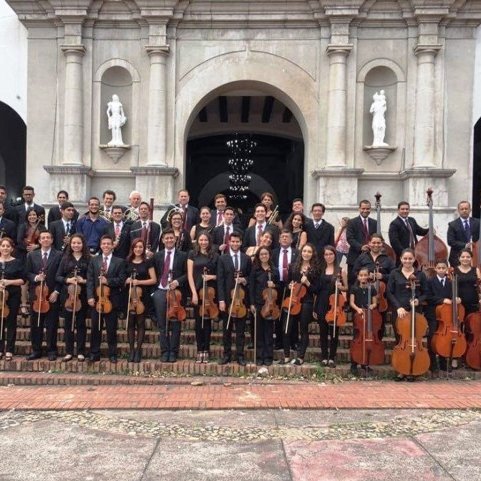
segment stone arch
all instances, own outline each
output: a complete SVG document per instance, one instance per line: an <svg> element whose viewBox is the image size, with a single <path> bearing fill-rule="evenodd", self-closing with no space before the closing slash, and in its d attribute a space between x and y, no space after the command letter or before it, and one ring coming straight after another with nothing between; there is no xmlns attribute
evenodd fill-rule
<svg viewBox="0 0 481 481"><path fill-rule="evenodd" d="M185 75L180 83L176 103L176 118L172 120L175 127L173 134L175 139L174 152L168 153L168 157L173 157L173 165L179 169L181 173L178 180L181 186L185 181L184 174L185 147L189 130L194 118L205 104L218 96L237 89L254 89L273 96L289 108L299 123L303 136L305 149L304 174L304 193L315 196L314 180L307 173L318 168L319 159L314 157L318 143L318 120L319 102L315 82L303 69L284 59L259 52L241 52L215 58L203 63ZM314 199L306 199L309 203Z"/></svg>
<svg viewBox="0 0 481 481"><path fill-rule="evenodd" d="M365 82L366 77L369 72L373 69L377 67L386 67L393 71L396 77L398 82L405 82L406 80L404 72L399 65L395 62L389 59L385 58L377 58L379 59L372 60L364 64L359 70L357 78L357 82Z"/></svg>

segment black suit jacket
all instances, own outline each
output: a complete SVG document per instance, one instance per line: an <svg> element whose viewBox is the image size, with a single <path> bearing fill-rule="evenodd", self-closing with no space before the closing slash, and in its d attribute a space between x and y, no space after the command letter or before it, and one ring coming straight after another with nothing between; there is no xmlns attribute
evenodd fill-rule
<svg viewBox="0 0 481 481"><path fill-rule="evenodd" d="M128 256L131 244L131 239L130 235L132 223L123 222L122 228L118 240L117 247L114 249L113 254L115 256L124 259ZM108 229L108 233L115 239L115 224L116 223L112 222Z"/></svg>
<svg viewBox="0 0 481 481"><path fill-rule="evenodd" d="M50 227L50 224L61 219L62 217L62 213L59 206L57 205L49 209L47 221L48 226ZM72 221L74 222L78 219L79 215L79 213L76 209Z"/></svg>
<svg viewBox="0 0 481 481"><path fill-rule="evenodd" d="M427 284L427 293L426 297L427 305L425 309L425 314L428 320L432 322L436 320L435 310L437 306L442 304L444 299L447 298L451 299L453 294L452 287L452 282L446 278L444 287L438 278L436 274L433 278L428 279Z"/></svg>
<svg viewBox="0 0 481 481"><path fill-rule="evenodd" d="M247 228L244 234L243 239L243 248L244 250L249 247L257 245L257 224ZM276 248L278 245L279 234L279 230L276 225L272 225L266 224L265 230L262 232L271 232L273 239L272 248Z"/></svg>
<svg viewBox="0 0 481 481"><path fill-rule="evenodd" d="M148 239L146 243L150 244L150 251L156 253L159 247L161 232L161 228L159 224L150 220L149 225ZM130 243L137 238L141 238L142 234L142 221L138 220L131 224L130 229Z"/></svg>
<svg viewBox="0 0 481 481"><path fill-rule="evenodd" d="M18 224L24 223L26 219L26 213L25 204L23 203L20 205L16 206L16 210L18 218ZM43 221L45 224L45 210L43 206L36 204L34 204L33 208L39 217L43 216L44 221Z"/></svg>
<svg viewBox="0 0 481 481"><path fill-rule="evenodd" d="M233 261L229 251L226 255L220 256L217 265L217 283L218 289L217 293L218 301L224 301L228 304L230 304L231 298L231 292L235 285L235 280L234 276L235 272ZM240 256L239 260L240 262L239 269L241 273L242 277L249 278L252 263L250 257L243 252L239 252ZM248 290L247 286L243 286L247 294ZM246 304L249 302L246 298Z"/></svg>
<svg viewBox="0 0 481 481"><path fill-rule="evenodd" d="M53 244L56 250L60 251L64 249L64 238L66 235L66 231L62 220L56 220L49 224L49 230L52 234L53 238ZM71 226L70 233L75 233L75 222L71 220Z"/></svg>
<svg viewBox="0 0 481 481"><path fill-rule="evenodd" d="M115 308L119 307L121 300L121 294L127 275L126 264L124 260L114 256L112 256L110 262L109 267L105 276L109 282L107 284L110 289L110 299ZM97 298L95 290L99 285L99 279L103 260L103 256L101 253L92 258L89 264L87 274L87 299Z"/></svg>
<svg viewBox="0 0 481 481"><path fill-rule="evenodd" d="M3 236L7 236L10 237L16 244L17 238L17 227L15 223L3 216L0 222L0 232L4 231L3 232Z"/></svg>
<svg viewBox="0 0 481 481"><path fill-rule="evenodd" d="M284 255L280 252L284 249L280 246L279 246L272 251L272 261L275 267L279 269L279 256ZM288 271L291 265L295 262L300 252L296 249L291 248L292 252L290 265L289 263L288 267ZM279 273L280 277L282 274L280 271ZM284 282L287 282L287 279L285 279Z"/></svg>
<svg viewBox="0 0 481 481"><path fill-rule="evenodd" d="M9 220L13 222L17 227L18 225L18 213L15 207L5 204L5 212L4 217Z"/></svg>
<svg viewBox="0 0 481 481"><path fill-rule="evenodd" d="M28 253L26 263L26 276L29 283L30 299L34 300L34 293L35 287L41 284L33 279L42 271L43 265L43 260L42 262L43 255L41 249L38 249ZM46 276L45 282L50 292L57 290L60 294L62 286L56 279L56 273L62 257L62 253L52 248L47 261Z"/></svg>
<svg viewBox="0 0 481 481"><path fill-rule="evenodd" d="M172 281L176 280L179 284L179 289L180 287L183 292L186 285L187 277L186 271L187 267L187 253L179 250L175 248L174 254L172 274ZM165 249L158 251L154 256L153 261L158 281L157 286L160 284L164 267Z"/></svg>
<svg viewBox="0 0 481 481"><path fill-rule="evenodd" d="M324 247L328 245L334 246L334 226L323 219L322 222L318 229L315 228L313 219L310 219L306 221L305 229L307 236L307 242L312 243L315 247L318 255L321 255Z"/></svg>
<svg viewBox="0 0 481 481"><path fill-rule="evenodd" d="M364 226L359 215L357 217L350 219L347 225L346 232L346 239L350 246L347 258L347 263L353 266L357 258L362 252L362 247L365 243L364 234ZM369 235L376 233L377 229L377 221L368 217L368 231Z"/></svg>
<svg viewBox="0 0 481 481"><path fill-rule="evenodd" d="M447 243L451 248L449 258L449 262L451 266L455 266L459 265L459 254L461 250L465 248L466 244L471 241L476 242L479 240L480 220L478 219L470 217L469 222L471 234L471 239L467 239L462 219L460 218L453 221L448 224L447 239Z"/></svg>
<svg viewBox="0 0 481 481"><path fill-rule="evenodd" d="M390 224L388 233L391 246L395 252L398 258L403 250L410 247L410 233L408 228L400 217L398 215ZM415 244L417 243L417 236L423 236L428 233L429 229L420 227L412 216L407 218L413 232Z"/></svg>
<svg viewBox="0 0 481 481"><path fill-rule="evenodd" d="M242 222L241 221L237 213L236 213L233 220L233 224L237 232L243 232ZM217 221L217 210L215 209L211 209L211 214L210 225L214 227L216 227Z"/></svg>
<svg viewBox="0 0 481 481"><path fill-rule="evenodd" d="M216 250L218 247L224 243L225 231L225 226L223 225L221 226L215 227L212 232L212 243L216 246ZM233 223L230 227L230 233L236 233L242 235L242 231L236 228L236 227Z"/></svg>

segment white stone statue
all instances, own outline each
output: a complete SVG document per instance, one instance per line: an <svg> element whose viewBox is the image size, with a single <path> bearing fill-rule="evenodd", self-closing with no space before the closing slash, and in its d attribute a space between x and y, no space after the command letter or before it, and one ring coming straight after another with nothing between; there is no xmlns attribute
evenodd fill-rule
<svg viewBox="0 0 481 481"><path fill-rule="evenodd" d="M108 119L108 127L112 132L112 138L110 142L108 142L108 147L121 147L126 145L123 142L121 129L125 124L127 120L126 115L125 117L122 104L120 101L118 95L114 94L112 97L112 101L108 102L108 106L106 111Z"/></svg>
<svg viewBox="0 0 481 481"><path fill-rule="evenodd" d="M384 142L386 127L385 114L387 107L386 99L384 90L380 90L380 93L376 92L373 96L373 102L370 108L370 113L373 114L372 124L373 136L373 140L372 147L385 147L389 145Z"/></svg>

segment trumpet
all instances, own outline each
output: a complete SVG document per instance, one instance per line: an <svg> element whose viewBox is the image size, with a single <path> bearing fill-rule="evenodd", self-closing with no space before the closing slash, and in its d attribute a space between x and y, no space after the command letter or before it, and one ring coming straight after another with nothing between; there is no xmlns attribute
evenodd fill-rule
<svg viewBox="0 0 481 481"><path fill-rule="evenodd" d="M277 204L275 208L271 214L267 223L269 225L276 223L279 215L279 207Z"/></svg>

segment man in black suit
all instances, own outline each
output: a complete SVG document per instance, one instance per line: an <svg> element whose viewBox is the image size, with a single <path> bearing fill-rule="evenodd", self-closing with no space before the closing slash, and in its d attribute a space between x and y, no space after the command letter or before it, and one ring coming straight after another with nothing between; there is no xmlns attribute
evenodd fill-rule
<svg viewBox="0 0 481 481"><path fill-rule="evenodd" d="M282 229L279 238L279 247L272 251L272 261L275 267L279 269L280 280L278 290L278 296L279 302L282 302L287 293L288 277L288 271L289 267L297 258L299 251L291 247L292 243L292 233L287 229ZM283 309L281 312L281 318L275 320L274 333L275 331L275 349L283 349L282 339L283 337L282 324L283 326L282 315L287 315ZM297 323L293 324L291 332L291 346L295 348L298 340L298 332Z"/></svg>
<svg viewBox="0 0 481 481"><path fill-rule="evenodd" d="M118 308L121 302L121 291L127 277L126 265L124 260L113 256L113 250L114 242L112 237L107 234L101 237L100 242L100 254L92 258L87 271L87 282L86 286L88 303L91 308L91 318L92 322L91 333L91 343L89 361L95 362L100 360L100 351L103 323L105 322L107 335L108 349L110 362L117 363L117 336ZM104 313L99 315L95 308L98 297L95 288L100 287L100 283L110 289L110 300L112 305L112 309L110 313Z"/></svg>
<svg viewBox="0 0 481 481"><path fill-rule="evenodd" d="M429 230L419 226L414 218L409 216L410 210L410 204L404 200L398 203L398 215L390 224L388 233L391 246L395 252L399 263L400 256L403 250L407 248L414 248L417 243L417 236L423 236L427 234Z"/></svg>
<svg viewBox="0 0 481 481"><path fill-rule="evenodd" d="M48 216L48 227L53 222L62 219L62 214L61 209L63 202L69 202L69 196L68 191L62 190L57 193L57 199L58 205L53 207L49 209ZM79 218L79 213L75 208L74 210L73 220L75 221Z"/></svg>
<svg viewBox="0 0 481 481"><path fill-rule="evenodd" d="M467 248L472 249L472 243L479 240L480 223L479 219L470 217L471 211L471 204L467 201L462 201L458 203L458 207L459 218L453 221L448 224L447 239L447 243L451 248L449 258L449 262L451 266L455 266L459 265L459 255L462 249Z"/></svg>
<svg viewBox="0 0 481 481"><path fill-rule="evenodd" d="M312 218L306 222L305 228L307 236L307 242L311 243L315 246L318 256L322 256L323 248L327 245L334 245L334 226L326 221L322 219L325 212L325 206L321 203L314 203L311 208L311 214Z"/></svg>
<svg viewBox="0 0 481 481"><path fill-rule="evenodd" d="M114 205L111 209L111 219L112 223L109 227L108 233L114 240L114 246L113 255L125 260L129 253L131 243L130 234L132 224L123 221L123 211L122 207L118 205Z"/></svg>
<svg viewBox="0 0 481 481"><path fill-rule="evenodd" d="M72 203L67 201L62 204L61 210L62 216L60 220L56 220L50 223L49 224L49 230L52 234L53 238L53 245L56 250L63 251L68 241L70 235L75 232L75 222L74 220L75 210Z"/></svg>
<svg viewBox="0 0 481 481"><path fill-rule="evenodd" d="M359 215L349 220L346 230L346 237L350 247L347 258L348 272L348 277L349 285L352 286L356 279L353 271L353 267L358 257L363 253L369 251L369 242L371 234L377 233L377 221L369 217L371 210L371 203L367 200L361 200L359 204Z"/></svg>
<svg viewBox="0 0 481 481"><path fill-rule="evenodd" d="M192 226L197 224L200 220L199 215L199 209L189 204L190 200L190 196L188 190L183 189L178 192L178 201L175 205L178 209L182 211L184 223L182 228L190 232ZM163 228L168 227L168 216L170 209L164 214L161 220L161 224Z"/></svg>
<svg viewBox="0 0 481 481"><path fill-rule="evenodd" d="M5 207L4 203L0 201L0 237L6 236L11 238L15 242L17 238L16 227L14 222L6 218Z"/></svg>
<svg viewBox="0 0 481 481"><path fill-rule="evenodd" d="M265 204L259 203L255 205L254 216L256 223L250 227L247 228L244 234L243 248L245 251L248 247L259 246L261 241L262 235L266 232L270 232L273 240L272 244L272 248L276 248L278 246L279 232L279 228L275 225L271 224L267 224L266 220L267 210Z"/></svg>
<svg viewBox="0 0 481 481"><path fill-rule="evenodd" d="M211 210L211 214L210 225L214 227L220 226L224 221L224 212L227 206L227 202L225 194L220 193L215 195L214 202L215 208ZM234 210L235 217L234 215L233 224L236 231L241 232L243 231L242 224L237 214Z"/></svg>
<svg viewBox="0 0 481 481"><path fill-rule="evenodd" d="M175 248L176 239L173 229L165 229L162 234L162 241L165 248L154 255L154 265L159 283L152 297L159 329L160 335L161 361L173 363L177 361L179 355L181 326L181 321L174 319L167 319L168 303L168 290L182 289L185 286L187 278L186 272L187 266L187 253L186 253Z"/></svg>
<svg viewBox="0 0 481 481"><path fill-rule="evenodd" d="M244 354L246 316L239 318L233 316L229 319L231 303L231 291L234 289L236 281L236 273L239 272L238 285L237 289L242 288L247 292L246 288L251 268L251 259L244 253L240 251L242 240L241 234L235 232L230 234L229 251L224 255L219 257L217 271L217 284L218 288L217 295L219 303L219 308L223 322L223 334L224 354L220 364L228 364L232 359L232 327L235 323L237 361L239 365L246 366ZM249 302L245 298L245 305L248 306Z"/></svg>
<svg viewBox="0 0 481 481"><path fill-rule="evenodd" d="M39 218L42 217L45 223L45 210L43 206L35 204L33 200L35 196L34 188L31 186L25 186L22 191L22 197L24 202L16 207L16 211L18 216L18 225L25 222L26 218L26 213L28 209L33 208Z"/></svg>
<svg viewBox="0 0 481 481"><path fill-rule="evenodd" d="M147 247L147 251L146 253L149 258L153 256L157 251L159 247L161 228L159 224L151 220L150 219L150 205L146 202L141 202L139 206L139 220L135 221L131 226L130 233L130 243L136 238L141 238L145 243Z"/></svg>
<svg viewBox="0 0 481 481"><path fill-rule="evenodd" d="M223 254L227 252L229 247L230 235L231 233L236 232L241 233L235 227L234 223L235 212L233 207L227 206L224 211L223 216L223 223L213 229L212 236L212 240L213 244L218 248L220 254Z"/></svg>
<svg viewBox="0 0 481 481"><path fill-rule="evenodd" d="M4 185L0 185L0 202L3 202L5 211L4 217L9 220L13 222L17 227L18 224L18 214L15 208L10 205L7 198L7 190L5 186Z"/></svg>
<svg viewBox="0 0 481 481"><path fill-rule="evenodd" d="M39 241L41 248L28 253L26 263L26 276L29 283L29 297L31 301L31 337L32 351L26 360L34 360L42 357L42 343L44 327L46 328L46 336L47 352L49 361L55 361L57 357L57 336L59 307L58 296L62 286L56 282L56 274L62 256L61 252L57 251L52 248L53 239L51 233L47 231L42 231L39 236ZM35 299L35 288L42 285L47 287L49 293L48 298L49 310L45 313L41 313L35 312L33 300Z"/></svg>

